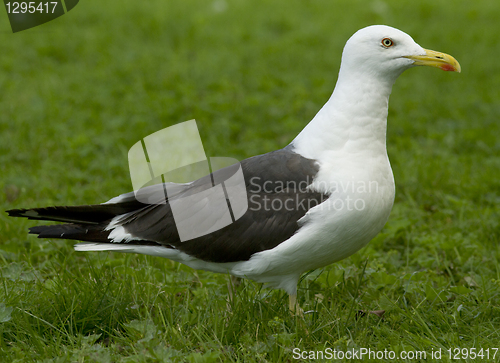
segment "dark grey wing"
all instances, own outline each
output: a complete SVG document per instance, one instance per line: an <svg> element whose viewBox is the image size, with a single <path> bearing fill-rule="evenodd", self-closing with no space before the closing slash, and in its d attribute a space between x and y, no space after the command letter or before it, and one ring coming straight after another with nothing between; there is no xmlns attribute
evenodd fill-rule
<svg viewBox="0 0 500 363"><path fill-rule="evenodd" d="M246 159L240 163L243 174L247 210L241 214L230 196L231 188L226 185L224 198L210 198L217 192L214 186L234 175L240 167L238 164L217 171L192 183L183 185L166 184L167 194L164 185L150 186L143 191L151 203L138 202L133 192L114 198L105 204L97 205L8 210L10 216L41 220L49 220L72 223L60 225L37 226L30 228L30 233L37 234L39 238L61 238L97 242L113 242L110 233L114 230L107 228L113 219L115 227L123 227L123 231L134 240L123 240L122 243L147 244L157 244L172 247L203 260L215 262L227 262L247 260L255 253L273 248L289 238L300 228L298 222L309 209L322 202L328 196L307 190L320 168L315 161L303 157L287 148ZM212 232L182 242L178 228L184 221L195 230L212 228ZM192 199L189 208L174 214L175 203L187 197ZM229 218L232 222L219 229L222 218ZM228 210L227 214L215 213L224 209ZM198 198L203 194L206 198Z"/></svg>
<svg viewBox="0 0 500 363"><path fill-rule="evenodd" d="M323 194L311 192L307 188L312 182L319 168L314 160L307 159L287 149L283 149L241 161L247 195L248 208L244 214L229 225L202 236L181 242L170 204L162 204L154 205L127 216L122 225L128 233L137 238L175 247L179 250L203 260L215 262L227 262L247 260L255 253L273 248L289 238L299 229L298 220L302 218L309 209L320 203L327 197ZM179 194L179 199L188 194L194 195L201 191L206 191L213 185L208 177L194 182L189 189ZM237 165L214 172L213 179L225 180L232 175L239 166ZM201 201L199 208L213 208L219 210L225 206L208 206ZM206 218L190 225L202 224L207 220L206 213L199 213ZM217 224L217 216L213 216L212 224ZM193 212L198 209L194 205Z"/></svg>

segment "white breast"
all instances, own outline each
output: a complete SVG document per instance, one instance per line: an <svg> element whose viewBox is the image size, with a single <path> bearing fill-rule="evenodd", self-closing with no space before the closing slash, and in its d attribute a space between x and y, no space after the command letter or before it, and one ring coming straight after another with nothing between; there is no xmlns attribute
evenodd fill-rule
<svg viewBox="0 0 500 363"><path fill-rule="evenodd" d="M311 264L325 265L346 258L363 247L382 229L388 218L394 202L395 188L393 175L387 155L378 154L371 157L363 153L345 155L343 150L327 152L327 158L321 162L322 167L311 188L322 191L329 185L331 193L329 198L326 202L310 211L304 218L304 226L309 225L309 234L315 236L314 248L318 250L318 256Z"/></svg>

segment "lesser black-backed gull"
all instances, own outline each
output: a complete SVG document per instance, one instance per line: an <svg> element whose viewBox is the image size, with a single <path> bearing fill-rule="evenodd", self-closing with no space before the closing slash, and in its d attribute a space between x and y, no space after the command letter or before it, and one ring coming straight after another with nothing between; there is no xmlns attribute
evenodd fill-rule
<svg viewBox="0 0 500 363"><path fill-rule="evenodd" d="M378 234L388 219L394 201L395 186L386 148L386 133L389 95L398 76L405 70L418 65L436 67L443 70L460 72L460 66L454 58L446 54L424 49L405 33L391 27L378 25L359 30L346 43L336 86L330 98L313 119L287 147L244 160L241 164L248 195L248 209L242 217L222 229L184 242L180 240L169 204L143 204L137 200L134 193L123 194L99 205L8 210L10 216L64 222L65 224L31 227L30 232L41 238L58 238L88 241L74 246L77 251L117 251L165 257L192 267L251 279L273 288L285 289L290 297L290 308L295 311L297 286L300 275L306 271L322 267L352 255ZM230 167L218 171L213 175L179 186L178 194L171 196L170 202L189 193L206 190L212 186L212 177L221 180L235 171Z"/></svg>

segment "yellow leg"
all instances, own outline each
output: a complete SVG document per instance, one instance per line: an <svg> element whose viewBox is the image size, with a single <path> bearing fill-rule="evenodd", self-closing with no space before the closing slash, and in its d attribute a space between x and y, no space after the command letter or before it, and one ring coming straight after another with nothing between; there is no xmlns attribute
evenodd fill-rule
<svg viewBox="0 0 500 363"><path fill-rule="evenodd" d="M297 316L302 317L303 317L303 310L298 306L297 301L297 295L295 294L293 295L289 295L289 308L292 313Z"/></svg>
<svg viewBox="0 0 500 363"><path fill-rule="evenodd" d="M230 275L230 280L228 283L229 300L232 301L234 296L235 290L241 283L241 278L235 277L237 276Z"/></svg>

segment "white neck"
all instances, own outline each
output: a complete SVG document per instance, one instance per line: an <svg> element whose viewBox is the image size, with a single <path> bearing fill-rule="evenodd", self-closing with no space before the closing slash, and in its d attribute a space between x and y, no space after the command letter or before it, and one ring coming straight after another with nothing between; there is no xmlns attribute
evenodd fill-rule
<svg viewBox="0 0 500 363"><path fill-rule="evenodd" d="M363 71L358 71L342 66L336 86L331 97L313 119L291 143L295 151L305 157L313 159L320 159L324 151L343 149L348 152L354 152L358 153L363 150L372 153L386 153L386 133L389 96L397 76L380 79L380 76Z"/></svg>

